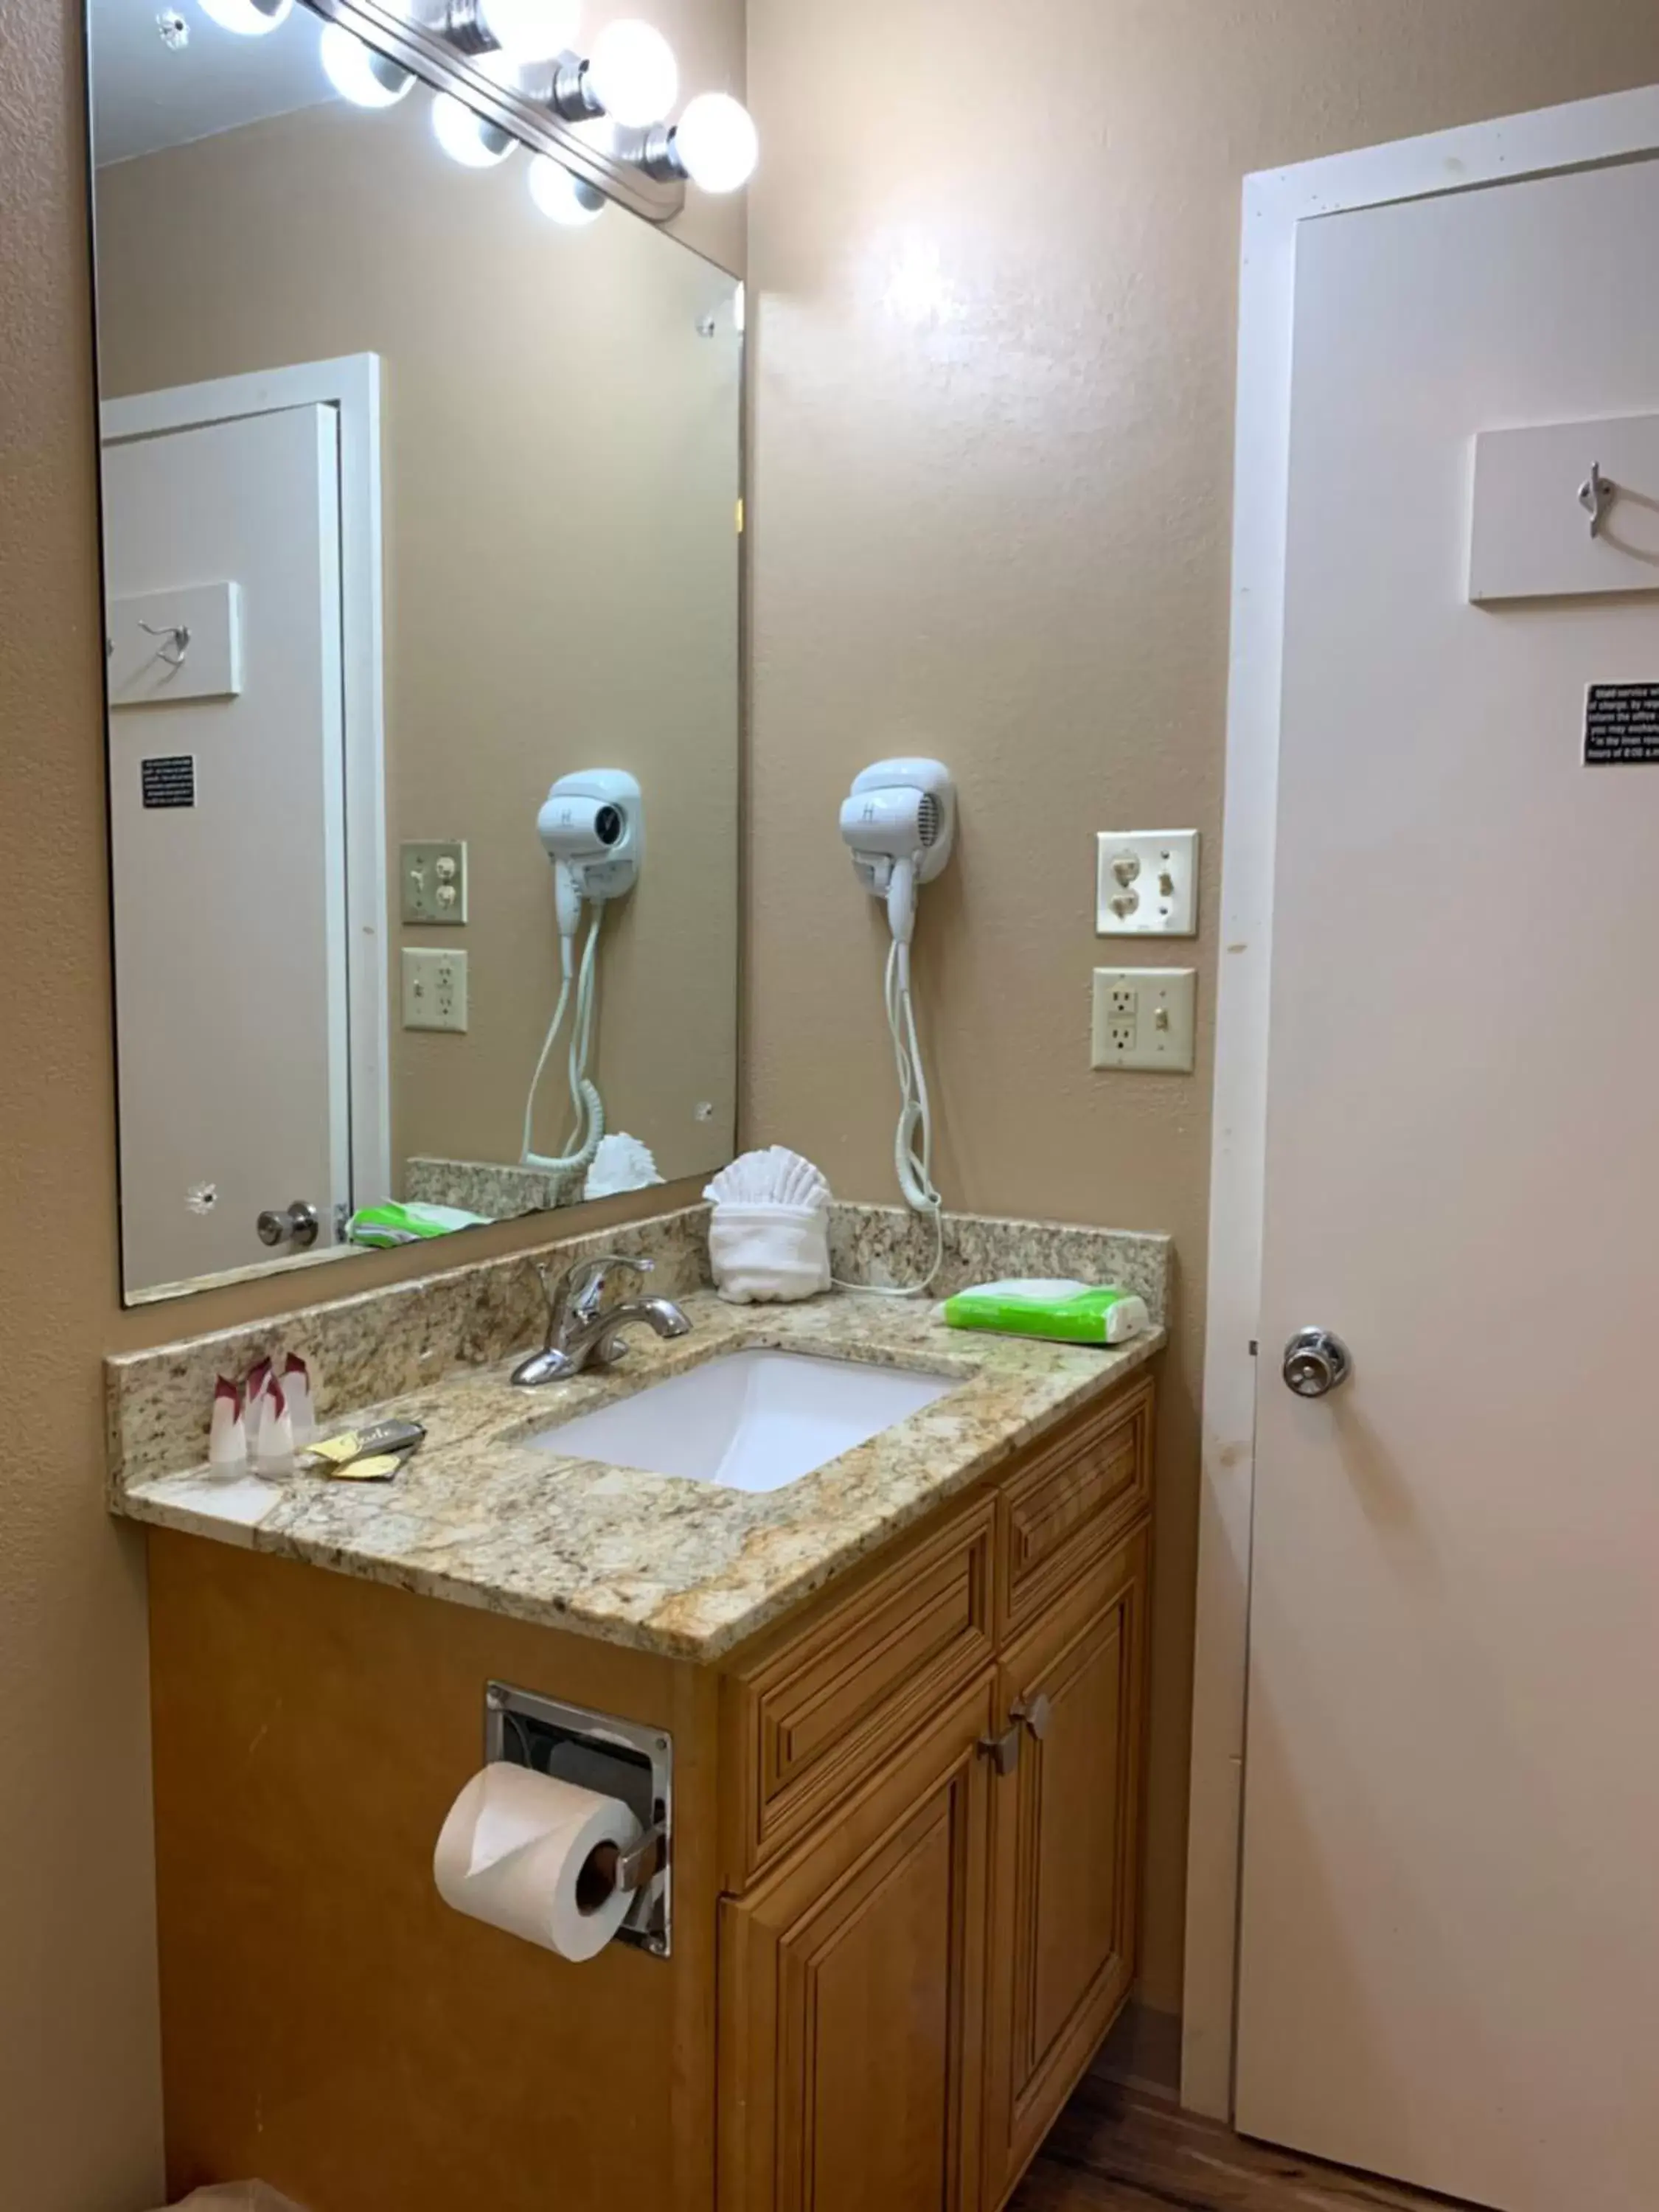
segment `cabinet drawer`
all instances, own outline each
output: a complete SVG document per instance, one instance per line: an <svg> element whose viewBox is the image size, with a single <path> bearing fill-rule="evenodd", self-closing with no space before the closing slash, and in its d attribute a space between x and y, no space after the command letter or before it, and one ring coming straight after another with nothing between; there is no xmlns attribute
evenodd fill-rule
<svg viewBox="0 0 1659 2212"><path fill-rule="evenodd" d="M727 1879L739 1884L830 1810L900 1742L984 1667L992 1657L992 1553L996 1506L988 1498L967 1509L935 1536L826 1611L750 1672L740 1671L726 1683L735 1719L728 1737L733 1795L741 1813Z"/></svg>
<svg viewBox="0 0 1659 2212"><path fill-rule="evenodd" d="M1148 1378L1038 1451L1000 1487L999 1621L1001 1631L1019 1627L1147 1508L1151 1486L1153 1385Z"/></svg>

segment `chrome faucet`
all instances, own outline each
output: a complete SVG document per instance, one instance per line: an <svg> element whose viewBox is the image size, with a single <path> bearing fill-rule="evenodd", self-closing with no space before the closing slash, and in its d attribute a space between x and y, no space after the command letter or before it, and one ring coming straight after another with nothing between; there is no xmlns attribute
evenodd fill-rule
<svg viewBox="0 0 1659 2212"><path fill-rule="evenodd" d="M523 1358L512 1371L512 1382L528 1388L574 1376L590 1368L608 1369L627 1349L621 1333L634 1323L644 1323L663 1340L687 1334L692 1324L677 1304L659 1297L635 1297L602 1310L601 1304L609 1270L619 1267L641 1276L652 1271L653 1261L608 1255L579 1261L560 1275L538 1263L537 1271L549 1304L547 1326L543 1349Z"/></svg>

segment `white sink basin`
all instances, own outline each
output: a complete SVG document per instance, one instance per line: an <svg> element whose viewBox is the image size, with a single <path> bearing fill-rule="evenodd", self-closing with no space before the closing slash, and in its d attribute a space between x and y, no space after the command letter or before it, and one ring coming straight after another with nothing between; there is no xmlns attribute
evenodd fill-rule
<svg viewBox="0 0 1659 2212"><path fill-rule="evenodd" d="M787 1486L945 1395L960 1378L758 1348L726 1355L534 1435L532 1444L566 1455L641 1471L686 1477L751 1492L769 1492Z"/></svg>

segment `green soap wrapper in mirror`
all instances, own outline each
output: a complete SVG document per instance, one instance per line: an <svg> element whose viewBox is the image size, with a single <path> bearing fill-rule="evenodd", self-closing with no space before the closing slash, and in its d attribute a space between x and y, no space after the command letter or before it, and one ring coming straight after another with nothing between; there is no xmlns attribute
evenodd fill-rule
<svg viewBox="0 0 1659 2212"><path fill-rule="evenodd" d="M471 1211L429 1203L387 1200L355 1211L347 1223L345 1233L348 1242L368 1248L389 1248L441 1237L466 1227L489 1224L490 1218Z"/></svg>
<svg viewBox="0 0 1659 2212"><path fill-rule="evenodd" d="M1128 1341L1151 1327L1146 1300L1114 1286L1094 1286L1070 1279L1014 1279L966 1288L946 1299L936 1312L951 1327L1081 1344L1115 1346Z"/></svg>

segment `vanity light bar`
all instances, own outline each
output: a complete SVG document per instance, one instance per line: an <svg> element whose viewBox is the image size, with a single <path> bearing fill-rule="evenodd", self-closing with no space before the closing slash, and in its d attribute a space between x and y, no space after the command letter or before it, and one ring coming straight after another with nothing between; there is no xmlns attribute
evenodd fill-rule
<svg viewBox="0 0 1659 2212"><path fill-rule="evenodd" d="M459 53L476 55L500 50L502 42L493 33L485 21L481 0L450 0L441 24L441 35Z"/></svg>
<svg viewBox="0 0 1659 2212"><path fill-rule="evenodd" d="M618 96L604 33L586 60L566 47L538 70L542 82L535 91L501 66L508 53L496 31L515 15L561 11L561 0L544 0L542 12L526 7L524 0L443 0L436 21L429 6L425 21L404 11L408 0L301 0L310 13L355 35L385 64L376 79L395 85L398 70L465 106L492 133L500 132L561 167L574 180L577 220L609 199L659 225L683 209L688 178L710 191L736 189L698 171L667 143L678 137L700 102L690 100L678 124L646 128L627 119L639 107ZM672 69L672 51L648 26L629 27L632 64L665 54ZM283 10L292 0L216 0L227 15ZM515 57L513 66L535 82L538 64ZM604 115L616 128L595 132L591 125ZM674 102L653 102L662 115ZM701 95L705 105L725 95ZM741 130L754 131L744 113Z"/></svg>
<svg viewBox="0 0 1659 2212"><path fill-rule="evenodd" d="M627 18L605 26L586 58L553 42L574 33L575 0L442 0L442 20L428 25L403 14L398 0L306 0L325 25L322 58L326 75L343 96L368 108L393 105L420 77L435 94L434 129L443 149L466 166L491 166L521 142L569 172L578 192L574 220L586 220L592 195L612 198L656 222L678 212L687 180L714 194L739 190L752 173L759 147L755 125L742 104L724 93L696 95L675 125L665 120L678 97L678 70L669 42L647 22ZM244 36L267 33L285 20L294 0L198 0L209 18ZM609 149L579 128L603 117L616 126ZM526 89L520 73L544 69L550 79L538 94Z"/></svg>
<svg viewBox="0 0 1659 2212"><path fill-rule="evenodd" d="M693 182L715 194L738 189L752 173L758 149L754 125L741 104L726 94L706 94L693 99L678 126L665 120L678 94L678 70L669 41L644 21L622 20L607 26L586 58L567 48L551 53L538 50L532 26L538 18L560 30L574 27L574 10L554 0L447 0L441 34L457 52L475 58L503 52L519 68L550 63L552 75L542 103L563 122L579 124L607 116L619 126L647 134L631 156L647 174L661 182ZM508 9L526 26L516 39L506 34Z"/></svg>

